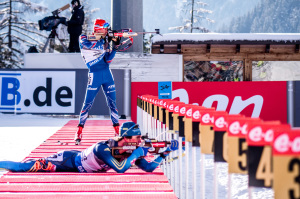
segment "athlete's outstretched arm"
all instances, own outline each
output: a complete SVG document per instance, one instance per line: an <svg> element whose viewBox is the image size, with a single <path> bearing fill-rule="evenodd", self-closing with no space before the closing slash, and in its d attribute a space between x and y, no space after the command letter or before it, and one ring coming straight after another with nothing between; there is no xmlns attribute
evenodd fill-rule
<svg viewBox="0 0 300 199"><path fill-rule="evenodd" d="M147 162L145 159L140 159L136 160L135 165L142 169L143 170L147 172L151 172L154 171L157 166L162 162L162 160L166 158L170 153L172 151L178 150L178 146L179 144L177 140L171 140L171 145L163 152L162 152L160 156L155 159L155 160L151 162Z"/></svg>
<svg viewBox="0 0 300 199"><path fill-rule="evenodd" d="M160 156L155 159L155 160L151 162L147 162L145 159L141 158L136 160L135 165L139 167L141 169L147 172L151 172L155 170L157 168L164 158Z"/></svg>
<svg viewBox="0 0 300 199"><path fill-rule="evenodd" d="M87 36L82 34L80 37L80 41L79 41L82 46L81 48L87 49L91 49L94 45L94 43L93 43L87 39Z"/></svg>
<svg viewBox="0 0 300 199"><path fill-rule="evenodd" d="M133 153L126 159L121 162L117 161L111 154L110 148L106 145L100 145L94 149L94 153L97 157L103 161L109 166L119 173L123 173L131 167L131 166L135 161L135 160L141 156L145 156L147 152L149 150L142 147L140 147L133 151Z"/></svg>

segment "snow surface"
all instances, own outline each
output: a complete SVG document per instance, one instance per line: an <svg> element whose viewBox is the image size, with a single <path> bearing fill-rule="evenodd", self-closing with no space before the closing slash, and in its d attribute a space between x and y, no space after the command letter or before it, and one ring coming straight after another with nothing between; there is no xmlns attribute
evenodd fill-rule
<svg viewBox="0 0 300 199"><path fill-rule="evenodd" d="M21 115L5 114L0 113L0 152L0 160L22 161L33 150L41 144L45 140L48 138L68 122L71 118L56 118L45 116L26 114Z"/></svg>
<svg viewBox="0 0 300 199"><path fill-rule="evenodd" d="M152 38L152 43L163 42L189 41L193 41L195 42L200 41L204 42L205 41L212 41L210 40L219 41L271 41L278 42L282 41L287 42L291 42L300 41L300 34L298 33L168 33L170 34L156 35Z"/></svg>

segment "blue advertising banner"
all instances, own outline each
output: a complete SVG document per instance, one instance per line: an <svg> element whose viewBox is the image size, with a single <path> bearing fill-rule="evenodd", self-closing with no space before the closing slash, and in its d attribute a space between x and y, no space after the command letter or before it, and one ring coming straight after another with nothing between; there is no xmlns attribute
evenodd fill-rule
<svg viewBox="0 0 300 199"><path fill-rule="evenodd" d="M161 99L172 99L172 82L158 82L158 96L159 94L158 98Z"/></svg>

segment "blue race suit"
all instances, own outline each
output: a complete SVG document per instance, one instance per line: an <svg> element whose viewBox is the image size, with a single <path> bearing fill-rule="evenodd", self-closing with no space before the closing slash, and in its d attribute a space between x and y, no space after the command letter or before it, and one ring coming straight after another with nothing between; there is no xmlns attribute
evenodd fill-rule
<svg viewBox="0 0 300 199"><path fill-rule="evenodd" d="M133 151L131 155L128 158L116 159L112 156L111 148L119 144L115 141L111 139L110 140L97 143L88 148L81 152L79 151L62 151L55 154L49 157L45 158L45 160L51 162L55 167L55 172L82 172L86 173L97 172L104 172L112 168L119 173L123 173L130 168L132 164L134 164L144 171L148 172L152 172L161 162L164 158L160 156L151 162L148 162L144 159L140 157L144 154L142 152L142 148L140 147ZM32 160L24 163L8 161L0 161L0 168L8 169L8 170L16 172L25 172L29 170L33 166L35 161Z"/></svg>
<svg viewBox="0 0 300 199"><path fill-rule="evenodd" d="M80 114L79 125L84 126L85 123L88 116L88 113L92 106L95 98L101 86L106 97L107 104L110 109L111 118L113 125L118 124L118 111L116 105L116 96L115 85L114 81L113 76L109 68L109 65L114 57L116 53L115 49L111 50L105 48L105 43L103 39L96 41L89 41L86 35L81 35L80 42L81 54L89 70L88 77L88 82L86 91L85 100Z"/></svg>

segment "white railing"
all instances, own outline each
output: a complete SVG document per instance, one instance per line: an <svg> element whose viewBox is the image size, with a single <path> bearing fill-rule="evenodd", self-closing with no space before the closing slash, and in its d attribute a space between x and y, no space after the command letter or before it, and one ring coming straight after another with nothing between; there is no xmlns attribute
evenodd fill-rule
<svg viewBox="0 0 300 199"><path fill-rule="evenodd" d="M268 123L258 119L248 118L241 115L229 115L225 112L214 111L206 108L189 105L184 105L175 101L161 100L154 96L142 96L137 109L137 123L141 125L141 129L151 137L160 140L168 140L175 139L179 141L179 150L172 152L168 158L161 164L161 168L164 172L173 188L175 193L180 199L213 198L215 199L220 198L276 198L276 193L280 193L285 191L268 188L262 188L267 186L259 186L255 187L249 186L249 176L251 172L237 171L229 171L234 169L228 167L229 164L234 165L247 163L247 157L254 157L247 148L252 147L248 137L246 143L245 138L233 137L233 132L247 137L253 124L261 125L262 129ZM217 135L218 132L223 133L222 142L222 157L225 161L216 160L217 151L215 151L219 146L220 138L213 137L214 142L208 141L212 138L205 139L209 136ZM283 130L283 125L277 122L269 122L268 130L277 128ZM232 132L229 126L233 125L235 121L239 121L241 125L238 131ZM264 162L266 167L273 162L270 160L262 160L262 158L257 160L257 165ZM255 180L270 180L263 177L268 174L264 172L261 178L254 175ZM296 197L300 198L300 194L296 188L290 187ZM199 124L199 131L193 132L193 127L189 124ZM294 158L300 167L300 153L298 152ZM197 120L194 117L199 110L203 118ZM180 120L178 115L184 116L183 123L175 120ZM201 147L197 146L196 142L199 137ZM234 154L238 154L237 159L233 158ZM169 118L169 112L172 112L172 118ZM287 179L293 183L295 179ZM229 138L235 141L229 143ZM205 129L208 129L209 134L208 136ZM185 125L184 129L179 123ZM296 180L295 185L300 186ZM300 132L298 129L298 132L300 141ZM207 152L207 148L213 150ZM254 154L254 156L261 155L263 154ZM228 145L235 142L239 144L234 144ZM202 126L207 126L201 130ZM192 122L187 121L191 118ZM268 175L266 178L272 178ZM245 125L249 127L244 128ZM276 169L278 167L273 165Z"/></svg>

